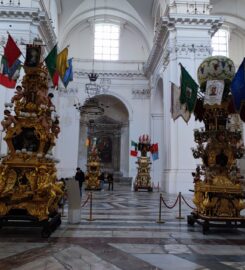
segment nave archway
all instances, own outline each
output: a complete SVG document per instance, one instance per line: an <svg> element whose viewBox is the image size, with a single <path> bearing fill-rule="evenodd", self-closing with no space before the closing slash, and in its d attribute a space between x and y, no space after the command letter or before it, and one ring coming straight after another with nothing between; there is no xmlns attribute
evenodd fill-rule
<svg viewBox="0 0 245 270"><path fill-rule="evenodd" d="M92 138L96 138L96 142L99 153L101 159L102 171L111 172L114 174L114 178L128 177L129 171L129 113L127 108L123 102L117 97L110 95L102 94L104 95L96 95L96 99L98 100L99 104L104 110L104 114L91 121L84 121L84 117L81 115L80 128L78 163L86 172L86 168L88 153L88 148L85 144L87 137L91 143Z"/></svg>

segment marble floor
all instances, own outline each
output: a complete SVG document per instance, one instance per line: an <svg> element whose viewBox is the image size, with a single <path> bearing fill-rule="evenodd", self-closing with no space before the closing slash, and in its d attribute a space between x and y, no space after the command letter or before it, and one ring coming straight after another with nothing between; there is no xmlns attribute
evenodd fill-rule
<svg viewBox="0 0 245 270"><path fill-rule="evenodd" d="M184 219L176 219L178 212L178 206L171 210L163 206L162 213L162 219L165 223L158 223L159 192L155 191L151 193L145 192L131 192L129 187L116 184L114 191L104 191L93 192L94 203L93 212L94 221L88 221L89 215L89 204L81 209L81 220L79 224L68 224L68 206L65 207L61 226L53 233L49 239L40 238L40 229L28 228L1 228L0 233L0 269L37 270L77 270L155 270L159 269L166 270L202 270L207 269L222 270L236 269L240 270L245 269L245 229L218 229L212 228L208 234L203 235L201 225L188 226L186 216L190 213L191 209L183 203L182 206ZM164 195L164 200L170 205L174 203L176 196L170 196ZM192 205L191 196L184 195L188 203ZM84 190L82 202L84 202L88 194Z"/></svg>

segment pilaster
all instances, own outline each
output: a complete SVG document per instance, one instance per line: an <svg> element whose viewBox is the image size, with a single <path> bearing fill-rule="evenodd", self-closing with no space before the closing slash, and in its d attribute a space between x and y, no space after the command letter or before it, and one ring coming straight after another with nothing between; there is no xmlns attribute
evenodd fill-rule
<svg viewBox="0 0 245 270"><path fill-rule="evenodd" d="M163 181L161 185L166 192L173 193L177 193L180 191L187 193L192 186L192 180L191 173L195 167L195 161L191 152L191 148L194 144L193 139L193 130L199 124L194 121L194 117L191 118L187 126L181 118L173 122L170 111L171 107L171 81L178 85L180 84L180 73L179 62L183 65L196 81L196 70L203 59L211 55L212 51L211 44L211 37L218 29L222 24L222 18L210 15L211 6L207 0L199 0L191 4L187 1L170 1L167 16L161 17L155 34L153 47L147 62L144 67L146 75L156 81L160 74L163 79L163 102L164 106L163 117L164 134L163 143L163 149L159 150L163 160Z"/></svg>

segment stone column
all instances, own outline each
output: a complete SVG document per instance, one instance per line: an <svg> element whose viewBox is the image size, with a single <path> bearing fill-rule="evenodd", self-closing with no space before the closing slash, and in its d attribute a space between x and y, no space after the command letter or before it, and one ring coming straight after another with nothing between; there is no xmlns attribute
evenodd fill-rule
<svg viewBox="0 0 245 270"><path fill-rule="evenodd" d="M166 69L163 74L164 78L164 115L166 115L164 126L165 127L164 146L169 149L165 153L164 182L165 190L171 193L177 193L180 191L187 193L192 186L192 178L191 173L196 166L196 160L192 157L191 147L194 146L193 129L201 124L195 122L193 115L187 125L181 118L174 122L171 117L170 109L171 99L171 81L180 86L180 71L179 62L183 65L196 82L197 80L197 68L203 59L211 55L211 34L218 29L221 24L219 17L209 15L209 1L201 0L193 4L188 4L188 1L170 1L169 17L162 17L162 26L165 26L169 36L166 40L167 49L169 53L168 57L166 58L167 62Z"/></svg>

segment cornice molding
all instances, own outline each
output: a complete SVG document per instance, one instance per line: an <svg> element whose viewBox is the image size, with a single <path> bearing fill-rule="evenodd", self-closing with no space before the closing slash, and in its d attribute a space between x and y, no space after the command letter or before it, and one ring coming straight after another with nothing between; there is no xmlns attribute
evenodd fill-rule
<svg viewBox="0 0 245 270"><path fill-rule="evenodd" d="M104 72L96 72L99 76L99 78L116 79L143 79L145 80L146 78L144 74L145 73L130 71L111 71L108 71ZM74 70L74 77L79 79L88 78L88 75L91 71L90 72L82 70Z"/></svg>
<svg viewBox="0 0 245 270"><path fill-rule="evenodd" d="M39 32L41 37L49 49L50 49L55 45L56 41L56 36L54 31L50 20L49 19L47 12L43 11L42 11L38 8L27 7L11 6L0 6L0 22L12 22L16 21L17 23L21 21L23 22L27 22L31 24L37 25L38 29ZM29 40L26 42L30 42Z"/></svg>
<svg viewBox="0 0 245 270"><path fill-rule="evenodd" d="M144 67L144 72L148 78L154 71L157 67L163 54L163 65L168 64L169 60L170 54L173 50L173 46L172 48L167 45L166 44L169 34L169 32L174 30L177 28L196 29L205 27L209 32L211 36L219 29L223 22L222 18L218 16L214 16L198 14L172 14L167 17L161 17L157 26L153 42L153 46L147 61ZM195 45L195 52L201 53L202 52L210 51L210 46L203 45ZM176 50L183 53L183 44L177 46ZM193 45L187 46L189 51ZM180 46L181 48L177 47Z"/></svg>

